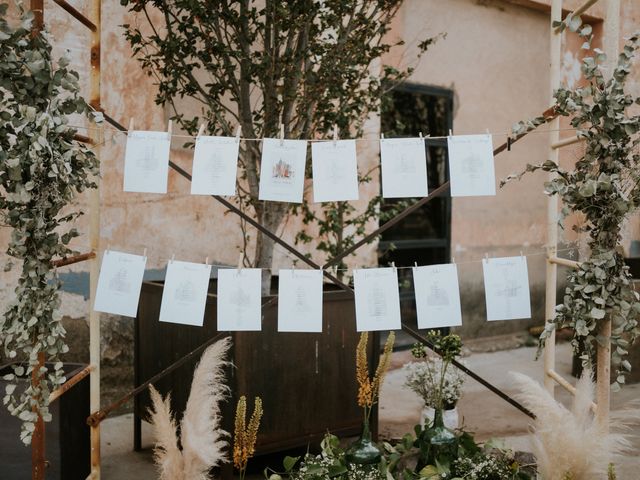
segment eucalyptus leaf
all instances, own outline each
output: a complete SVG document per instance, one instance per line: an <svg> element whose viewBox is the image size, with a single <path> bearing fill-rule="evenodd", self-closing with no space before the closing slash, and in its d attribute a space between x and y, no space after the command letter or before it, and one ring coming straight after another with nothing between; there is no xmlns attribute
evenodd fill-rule
<svg viewBox="0 0 640 480"><path fill-rule="evenodd" d="M77 217L77 206L71 206L78 193L94 186L92 178L99 173L97 158L85 145L69 141L75 132L71 128L66 105L73 104L73 111L88 112L89 108L77 91L65 91L61 86L66 83L77 86L78 74L68 69L68 60L64 58L55 61L52 57L52 47L47 32L32 35L31 29L33 14L18 6L17 11L22 15L20 24L4 22L6 9L1 6L0 35L0 186L4 193L0 198L0 213L3 223L12 231L5 252L22 267L15 291L15 301L9 304L0 319L0 333L6 359L25 358L26 364L13 363L14 377L22 377L36 370L40 380L25 389L12 389L4 398L8 411L23 422L20 437L24 443L30 442L38 412L46 422L51 419L48 403L49 393L64 381L58 358L68 349L64 342L64 330L59 323L59 286L51 261L56 257L67 255L70 251L61 241L61 236L69 236L68 224ZM44 353L47 361L56 365L50 372L48 367L38 368L40 352ZM64 165L64 175L59 174L58 165Z"/></svg>

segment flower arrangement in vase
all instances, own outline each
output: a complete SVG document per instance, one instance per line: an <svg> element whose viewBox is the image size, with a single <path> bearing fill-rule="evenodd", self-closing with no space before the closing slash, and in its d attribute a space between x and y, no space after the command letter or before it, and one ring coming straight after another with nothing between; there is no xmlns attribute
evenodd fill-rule
<svg viewBox="0 0 640 480"><path fill-rule="evenodd" d="M352 444L345 453L346 463L363 464L374 464L379 463L382 457L382 452L371 439L370 426L370 418L373 406L377 403L384 378L390 363L392 350L395 340L395 332L390 332L384 347L383 352L373 378L370 378L367 357L368 333L363 331L358 344L356 355L356 375L359 387L358 392L358 403L363 409L364 418L363 423L363 431L361 437Z"/></svg>
<svg viewBox="0 0 640 480"><path fill-rule="evenodd" d="M418 361L408 363L404 365L405 381L403 385L420 397L424 405L421 417L421 426L430 425L435 415L435 410L439 408L441 404L445 426L451 429L457 428L459 423L456 405L461 395L464 382L464 374L456 368L451 368L448 363L439 357L427 356L425 347L421 344L415 344L412 350L412 354Z"/></svg>

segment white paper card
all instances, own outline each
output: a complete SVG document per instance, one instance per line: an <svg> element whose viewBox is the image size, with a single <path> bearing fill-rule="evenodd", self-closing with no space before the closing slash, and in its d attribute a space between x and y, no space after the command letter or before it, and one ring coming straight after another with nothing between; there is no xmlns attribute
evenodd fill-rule
<svg viewBox="0 0 640 480"><path fill-rule="evenodd" d="M219 331L261 331L261 269L218 269L217 327Z"/></svg>
<svg viewBox="0 0 640 480"><path fill-rule="evenodd" d="M526 257L522 256L498 258L483 259L483 268L487 314L488 321L531 318L531 312L529 283Z"/></svg>
<svg viewBox="0 0 640 480"><path fill-rule="evenodd" d="M211 195L232 196L236 194L236 187L237 165L239 149L239 140L234 137L206 136L197 136L195 144L191 189L191 194L200 195Z"/></svg>
<svg viewBox="0 0 640 480"><path fill-rule="evenodd" d="M399 296L399 289L397 271L393 268L373 268L369 269L354 269L354 281L356 316L357 331L393 330L401 328L401 322Z"/></svg>
<svg viewBox="0 0 640 480"><path fill-rule="evenodd" d="M263 138L259 190L259 200L264 200L297 203L301 203L303 199L307 141L303 140L284 140L269 138Z"/></svg>
<svg viewBox="0 0 640 480"><path fill-rule="evenodd" d="M322 270L288 270L279 270L278 317L278 332L322 332Z"/></svg>
<svg viewBox="0 0 640 480"><path fill-rule="evenodd" d="M460 296L457 269L455 264L443 264L417 267L413 268L413 275L417 314L418 329L426 329L443 327L458 326L462 325Z"/></svg>
<svg viewBox="0 0 640 480"><path fill-rule="evenodd" d="M452 197L469 196L487 196L496 194L494 160L491 134L479 135L452 136L448 137L448 147Z"/></svg>
<svg viewBox="0 0 640 480"><path fill-rule="evenodd" d="M198 326L203 326L206 302L211 269L211 265L176 261L170 261L168 265L162 298L159 321Z"/></svg>
<svg viewBox="0 0 640 480"><path fill-rule="evenodd" d="M147 257L108 250L104 252L98 282L95 299L93 307L95 311L131 317L136 317L139 299Z"/></svg>
<svg viewBox="0 0 640 480"><path fill-rule="evenodd" d="M171 138L168 132L152 131L132 131L128 133L125 155L124 180L124 192L167 193L168 168Z"/></svg>
<svg viewBox="0 0 640 480"><path fill-rule="evenodd" d="M316 203L324 202L357 200L359 198L358 191L356 148L356 140L339 140L341 141L312 142L313 196Z"/></svg>
<svg viewBox="0 0 640 480"><path fill-rule="evenodd" d="M423 197L428 195L427 170L426 152L424 140L420 138L405 138L401 139L380 139L381 157L382 193L384 198Z"/></svg>

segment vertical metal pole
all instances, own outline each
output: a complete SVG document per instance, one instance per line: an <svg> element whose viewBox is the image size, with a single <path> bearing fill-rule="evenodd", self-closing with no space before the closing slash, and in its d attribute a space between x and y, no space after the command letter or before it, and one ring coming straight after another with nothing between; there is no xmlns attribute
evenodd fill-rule
<svg viewBox="0 0 640 480"><path fill-rule="evenodd" d="M547 197L547 227L546 248L547 260L546 264L545 297L545 322L553 318L555 313L557 280L557 265L548 260L557 256L558 231L557 227L558 217L558 199L556 195ZM551 9L550 28L550 93L551 105L556 104L552 94L560 85L560 76L562 45L562 34L554 32L553 22L562 20L562 0L553 0ZM555 331L546 339L544 351L544 384L547 391L553 396L556 381L547 374L550 370L555 370ZM559 151L550 146L559 141L559 130L560 120L558 116L549 123L550 130L548 159L557 163L559 159ZM549 174L549 180L553 179L555 174Z"/></svg>
<svg viewBox="0 0 640 480"><path fill-rule="evenodd" d="M99 271L100 217L100 179L96 177L97 188L89 193L90 224L89 229L89 238L91 251L96 252L96 257L90 262L90 309L89 316L90 338L90 363L93 367L90 376L90 409L93 414L100 410L100 314L93 309ZM90 105L97 111L101 111L101 66L100 62L101 50L101 0L92 0L90 17L96 26L96 30L91 33ZM91 478L95 480L100 479L100 424L91 427L90 433L91 441ZM91 133L96 157L100 160L101 147L103 132L101 125L93 123Z"/></svg>
<svg viewBox="0 0 640 480"><path fill-rule="evenodd" d="M597 422L603 432L609 432L610 394L611 346L610 341L612 326L609 317L603 319L598 335L602 338L603 346L598 342L597 351L597 373L596 378ZM612 75L618 58L619 48L620 13L620 0L607 0L606 7L606 15L604 23L604 34L603 45L607 58L607 75Z"/></svg>

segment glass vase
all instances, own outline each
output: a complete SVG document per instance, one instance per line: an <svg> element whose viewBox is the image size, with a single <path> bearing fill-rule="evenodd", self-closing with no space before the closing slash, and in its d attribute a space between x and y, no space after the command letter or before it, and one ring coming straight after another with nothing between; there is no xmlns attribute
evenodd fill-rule
<svg viewBox="0 0 640 480"><path fill-rule="evenodd" d="M371 440L371 434L368 422L363 422L363 430L360 438L351 444L345 453L345 458L346 462L351 464L366 465L376 464L381 461L382 453L378 446Z"/></svg>
<svg viewBox="0 0 640 480"><path fill-rule="evenodd" d="M421 467L428 465L435 465L438 463L445 463L456 456L457 444L456 434L445 426L443 416L443 408L435 409L433 423L424 432L425 449L423 451L426 455L421 458Z"/></svg>
<svg viewBox="0 0 640 480"><path fill-rule="evenodd" d="M444 426L451 430L454 430L458 428L460 423L458 408L454 406L451 408L445 408L443 412L443 420ZM433 422L435 415L435 408L426 405L422 410L420 416L420 426L423 428L427 428L434 423Z"/></svg>

